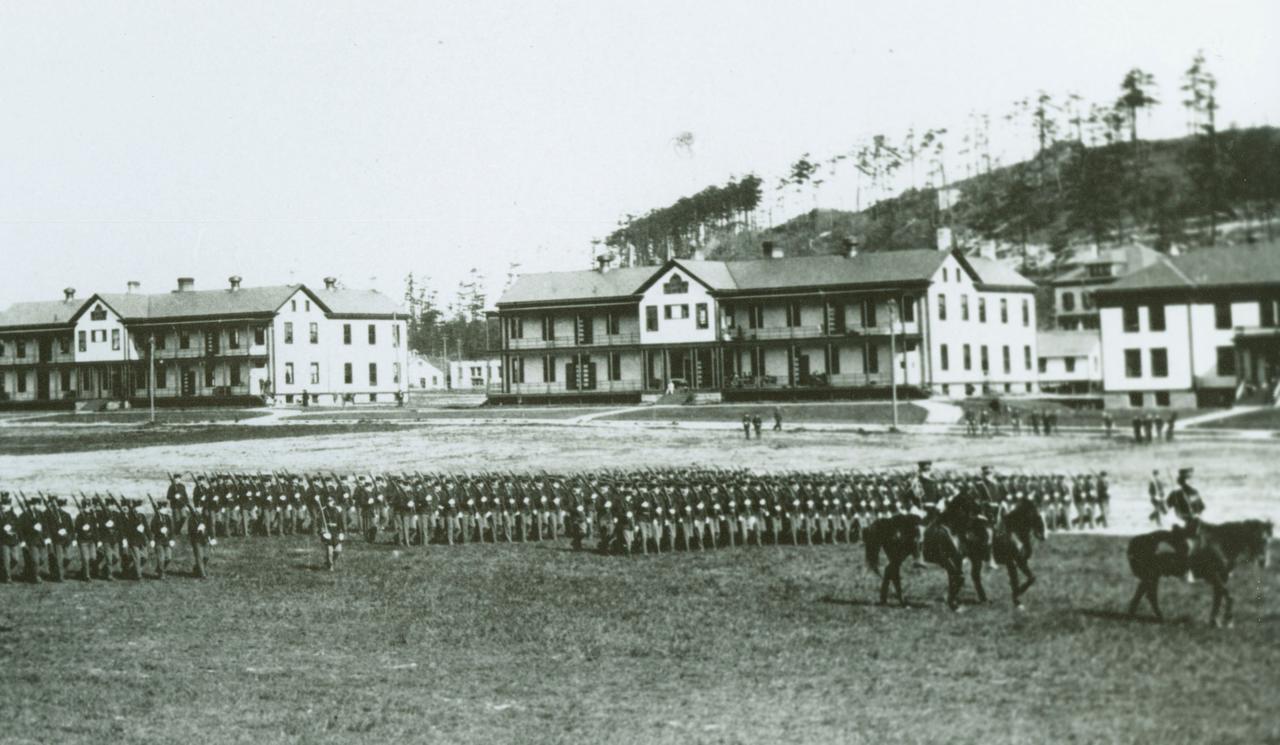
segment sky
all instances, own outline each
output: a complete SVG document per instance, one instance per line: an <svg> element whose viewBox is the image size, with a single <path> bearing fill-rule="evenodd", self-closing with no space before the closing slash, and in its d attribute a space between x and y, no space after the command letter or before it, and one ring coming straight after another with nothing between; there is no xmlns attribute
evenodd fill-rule
<svg viewBox="0 0 1280 745"><path fill-rule="evenodd" d="M958 138L973 111L992 115L994 151L1009 163L1034 146L1030 129L1003 124L1012 102L1044 90L1059 98L1073 90L1089 101L1114 102L1123 73L1135 65L1156 74L1160 105L1140 123L1143 136L1177 136L1186 132L1178 79L1201 48L1219 82L1221 125L1280 124L1280 4L1274 0L1199 2L1168 0L805 2L478 2L77 2L0 0L0 253L0 303L60 298L62 288L115 292L136 279L147 292L171 291L179 275L195 277L197 289L225 288L228 275L242 275L246 286L292 282L319 284L325 275L399 296L409 271L447 294L476 267L496 300L513 261L525 272L588 268L594 246L626 213L639 214L706 186L754 171L772 185L801 154L827 159L880 132L897 141L908 129L949 128L950 172L962 175ZM866 199L839 173L817 194L770 196L767 219L779 222L814 205L850 208ZM693 146L676 147L675 137L688 132Z"/></svg>

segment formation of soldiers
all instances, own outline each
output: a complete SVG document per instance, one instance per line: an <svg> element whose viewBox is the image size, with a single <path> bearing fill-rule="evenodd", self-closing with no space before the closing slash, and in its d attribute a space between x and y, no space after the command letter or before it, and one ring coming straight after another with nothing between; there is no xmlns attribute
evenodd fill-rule
<svg viewBox="0 0 1280 745"><path fill-rule="evenodd" d="M60 579L73 575L83 579L141 578L148 567L156 578L167 575L178 538L185 535L193 556L192 575L205 578L212 549L222 537L310 535L320 539L327 568L334 569L349 535L406 546L571 540L575 550L592 547L604 553L625 554L767 545L809 545L857 542L861 528L880 518L913 511L922 514L941 509L947 500L963 494L986 506L994 516L1025 498L1037 503L1051 531L1106 526L1110 495L1106 472L1082 474L997 473L991 468L935 472L927 460L913 469L795 471L761 474L742 469L684 468L597 471L578 473L388 473L340 477L335 474L196 474L190 484L174 473L166 494L143 511L143 500L104 495L72 497L77 515L70 515L65 497L0 495L0 581Z"/></svg>

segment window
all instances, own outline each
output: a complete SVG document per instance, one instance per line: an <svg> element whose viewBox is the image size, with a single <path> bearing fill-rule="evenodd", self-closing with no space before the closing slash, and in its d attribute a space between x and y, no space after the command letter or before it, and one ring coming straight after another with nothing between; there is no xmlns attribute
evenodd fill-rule
<svg viewBox="0 0 1280 745"><path fill-rule="evenodd" d="M369 324L367 328L367 336L368 344L375 345L377 340L376 328L376 324Z"/></svg>
<svg viewBox="0 0 1280 745"><path fill-rule="evenodd" d="M287 362L285 365L285 385L291 385L294 383L294 366L292 362Z"/></svg>
<svg viewBox="0 0 1280 745"><path fill-rule="evenodd" d="M709 325L709 316L708 305L705 303L700 303L696 305L696 327L699 329L706 329Z"/></svg>
<svg viewBox="0 0 1280 745"><path fill-rule="evenodd" d="M215 370L213 364L208 364L204 366L204 386L207 388L211 388L215 386Z"/></svg>
<svg viewBox="0 0 1280 745"><path fill-rule="evenodd" d="M970 306L967 294L961 294L960 299L961 320L967 323L970 319Z"/></svg>
<svg viewBox="0 0 1280 745"><path fill-rule="evenodd" d="M291 304L291 311L296 313L297 309L297 304L296 299L290 300Z"/></svg>
<svg viewBox="0 0 1280 745"><path fill-rule="evenodd" d="M841 373L840 364L840 355L838 347L832 347L828 372L832 375L837 375Z"/></svg>
<svg viewBox="0 0 1280 745"><path fill-rule="evenodd" d="M969 344L964 344L962 348L963 366L964 370L968 371L972 369L972 363L971 348Z"/></svg>
<svg viewBox="0 0 1280 745"><path fill-rule="evenodd" d="M309 342L312 344L318 344L318 322L310 322L309 327Z"/></svg>
<svg viewBox="0 0 1280 745"><path fill-rule="evenodd" d="M763 328L763 307L759 305L753 305L748 307L748 327L751 329Z"/></svg>
<svg viewBox="0 0 1280 745"><path fill-rule="evenodd" d="M1064 360L1065 371L1068 373L1074 373L1076 366L1076 359L1073 357L1065 357Z"/></svg>
<svg viewBox="0 0 1280 745"><path fill-rule="evenodd" d="M401 375L400 364L397 362L393 364L393 383L398 385L400 383Z"/></svg>
<svg viewBox="0 0 1280 745"><path fill-rule="evenodd" d="M1092 278L1102 278L1112 276L1112 266L1107 263L1089 264L1088 271L1088 275Z"/></svg>
<svg viewBox="0 0 1280 745"><path fill-rule="evenodd" d="M1142 361L1141 350L1135 349L1129 349L1124 351L1125 359L1125 376L1129 378L1137 378L1142 377Z"/></svg>
<svg viewBox="0 0 1280 745"><path fill-rule="evenodd" d="M513 383L523 384L525 382L524 357L516 357L511 360L511 375Z"/></svg>
<svg viewBox="0 0 1280 745"><path fill-rule="evenodd" d="M470 375L473 377L482 377L482 366L470 366Z"/></svg>
<svg viewBox="0 0 1280 745"><path fill-rule="evenodd" d="M229 384L232 386L241 386L241 366L238 364L234 364L230 366L230 379Z"/></svg>
<svg viewBox="0 0 1280 745"><path fill-rule="evenodd" d="M19 358L26 358L26 340L19 339L16 343L16 356Z"/></svg>
<svg viewBox="0 0 1280 745"><path fill-rule="evenodd" d="M1024 298L1022 301L1022 322L1024 327L1030 327L1030 304L1028 300Z"/></svg>
<svg viewBox="0 0 1280 745"><path fill-rule="evenodd" d="M1073 292L1064 292L1061 297L1062 303L1062 308L1064 312L1072 312L1075 308L1075 297Z"/></svg>
<svg viewBox="0 0 1280 745"><path fill-rule="evenodd" d="M352 342L352 329L351 324L347 323L343 325L343 341L344 345L350 345Z"/></svg>
<svg viewBox="0 0 1280 745"><path fill-rule="evenodd" d="M254 344L258 346L265 345L266 327L264 326L259 326L254 328Z"/></svg>
<svg viewBox="0 0 1280 745"><path fill-rule="evenodd" d="M786 310L786 316L785 321L787 327L794 328L800 326L802 317L800 303L796 302L787 303Z"/></svg>
<svg viewBox="0 0 1280 745"><path fill-rule="evenodd" d="M349 363L344 363L344 383L348 385L353 384L353 364L348 362Z"/></svg>
<svg viewBox="0 0 1280 745"><path fill-rule="evenodd" d="M945 283L948 279L948 267L943 266L942 271L942 281Z"/></svg>
<svg viewBox="0 0 1280 745"><path fill-rule="evenodd" d="M1267 299L1260 302L1259 317L1260 315L1260 326L1265 327L1277 327L1277 317L1280 315L1277 311L1277 300Z"/></svg>
<svg viewBox="0 0 1280 745"><path fill-rule="evenodd" d="M552 341L554 338L554 316L544 316L540 319L541 327L541 339L544 341Z"/></svg>
<svg viewBox="0 0 1280 745"><path fill-rule="evenodd" d="M158 389L163 389L167 388L167 368L162 365L156 367L157 381L156 385Z"/></svg>
<svg viewBox="0 0 1280 745"><path fill-rule="evenodd" d="M399 348L401 341L401 327L397 324L392 325L392 344L393 348Z"/></svg>
<svg viewBox="0 0 1280 745"><path fill-rule="evenodd" d="M946 294L938 294L938 317L940 321L947 321L947 309ZM963 306L963 299L962 301L962 308Z"/></svg>
<svg viewBox="0 0 1280 745"><path fill-rule="evenodd" d="M646 306L646 330L648 331L655 332L659 330L658 306Z"/></svg>
<svg viewBox="0 0 1280 745"><path fill-rule="evenodd" d="M102 321L106 319L107 315L106 311L102 305L98 304L90 314L91 320L96 321Z"/></svg>
<svg viewBox="0 0 1280 745"><path fill-rule="evenodd" d="M902 321L905 323L910 323L915 321L915 298L911 296L904 296L902 299Z"/></svg>
<svg viewBox="0 0 1280 745"><path fill-rule="evenodd" d="M949 370L949 350L947 344L942 344L940 347L940 368L943 372Z"/></svg>
<svg viewBox="0 0 1280 745"><path fill-rule="evenodd" d="M1082 291L1080 296L1082 309L1087 311L1094 309L1095 305L1094 296L1091 292Z"/></svg>
<svg viewBox="0 0 1280 745"><path fill-rule="evenodd" d="M555 358L552 356L544 356L543 361L543 382L552 383L556 381Z"/></svg>
<svg viewBox="0 0 1280 745"><path fill-rule="evenodd" d="M620 314L617 312L608 312L606 319L606 335L620 335Z"/></svg>
<svg viewBox="0 0 1280 745"><path fill-rule="evenodd" d="M165 350L167 343L167 334L159 333L153 336L154 348L158 350Z"/></svg>
<svg viewBox="0 0 1280 745"><path fill-rule="evenodd" d="M71 338L70 336L59 336L59 351L64 354L70 352ZM3 348L0 344L0 354L3 354Z"/></svg>
<svg viewBox="0 0 1280 745"><path fill-rule="evenodd" d="M1038 369L1040 374L1047 374L1047 368L1048 358L1044 357L1040 357L1038 361Z"/></svg>
<svg viewBox="0 0 1280 745"><path fill-rule="evenodd" d="M1215 328L1220 329L1228 329L1232 328L1232 311L1230 302L1220 302L1215 304L1214 308L1215 320Z"/></svg>
<svg viewBox="0 0 1280 745"><path fill-rule="evenodd" d="M1024 345L1024 370L1029 371L1031 370L1032 362L1032 351L1030 345Z"/></svg>
<svg viewBox="0 0 1280 745"><path fill-rule="evenodd" d="M27 374L25 370L19 370L16 372L17 392L20 393L25 393L27 390Z"/></svg>
<svg viewBox="0 0 1280 745"><path fill-rule="evenodd" d="M619 381L622 379L621 372L621 354L618 352L610 352L608 359L608 381Z"/></svg>
<svg viewBox="0 0 1280 745"><path fill-rule="evenodd" d="M371 386L379 384L378 383L377 363L368 363L368 382Z"/></svg>
<svg viewBox="0 0 1280 745"><path fill-rule="evenodd" d="M877 326L877 310L875 301L871 299L862 302L863 327L870 328Z"/></svg>
<svg viewBox="0 0 1280 745"><path fill-rule="evenodd" d="M1148 326L1150 331L1164 331L1166 328L1165 315L1165 306L1161 304L1155 304L1148 307Z"/></svg>
<svg viewBox="0 0 1280 745"><path fill-rule="evenodd" d="M239 330L235 328L228 330L228 348L234 350L240 348L240 343Z"/></svg>
<svg viewBox="0 0 1280 745"><path fill-rule="evenodd" d="M512 339L523 339L523 318L518 317L508 318L508 336Z"/></svg>
<svg viewBox="0 0 1280 745"><path fill-rule="evenodd" d="M1168 360L1167 349L1163 348L1154 348L1150 350L1150 357L1151 373L1152 377L1164 378L1168 376Z"/></svg>
<svg viewBox="0 0 1280 745"><path fill-rule="evenodd" d="M1132 392L1128 394L1129 406L1132 408L1141 408L1144 404L1143 397L1143 393L1139 392Z"/></svg>
<svg viewBox="0 0 1280 745"><path fill-rule="evenodd" d="M680 305L666 305L664 308L664 317L668 320L688 319L688 305L682 304Z"/></svg>
<svg viewBox="0 0 1280 745"><path fill-rule="evenodd" d="M67 391L71 389L71 371L68 369L64 369L60 371L60 390Z"/></svg>
<svg viewBox="0 0 1280 745"><path fill-rule="evenodd" d="M305 311L310 312L311 308L311 304L309 300L309 299L304 301L305 305Z"/></svg>
<svg viewBox="0 0 1280 745"><path fill-rule="evenodd" d="M1217 375L1227 377L1232 377L1236 375L1236 356L1234 346L1223 346L1216 349Z"/></svg>
<svg viewBox="0 0 1280 745"><path fill-rule="evenodd" d="M1155 402L1158 407L1170 407L1170 395L1168 391L1159 391L1155 393Z"/></svg>
<svg viewBox="0 0 1280 745"><path fill-rule="evenodd" d="M989 348L986 344L979 347L980 357L980 369L983 374L988 374L990 370L989 352Z"/></svg>
<svg viewBox="0 0 1280 745"><path fill-rule="evenodd" d="M1006 298L1000 298L1000 312L1001 324L1008 324L1008 304Z"/></svg>
<svg viewBox="0 0 1280 745"><path fill-rule="evenodd" d="M310 365L310 374L309 379L311 385L318 385L320 382L320 370L319 363L313 361Z"/></svg>
<svg viewBox="0 0 1280 745"><path fill-rule="evenodd" d="M1123 330L1126 332L1135 332L1139 331L1139 316L1137 306L1129 305L1123 306L1122 314Z"/></svg>
<svg viewBox="0 0 1280 745"><path fill-rule="evenodd" d="M1004 373L1009 375L1012 371L1011 358L1011 348L1006 344L1002 349L1002 364Z"/></svg>
<svg viewBox="0 0 1280 745"><path fill-rule="evenodd" d="M672 274L668 281L663 286L663 290L664 294L686 294L688 291L688 283L677 274Z"/></svg>
<svg viewBox="0 0 1280 745"><path fill-rule="evenodd" d="M978 297L978 323L986 323L987 319L985 297Z"/></svg>
<svg viewBox="0 0 1280 745"><path fill-rule="evenodd" d="M878 348L874 345L868 345L866 348L866 353L864 358L865 362L865 374L879 374Z"/></svg>
<svg viewBox="0 0 1280 745"><path fill-rule="evenodd" d="M118 351L120 348L120 329L111 329L111 347L113 351Z"/></svg>
<svg viewBox="0 0 1280 745"><path fill-rule="evenodd" d="M82 330L78 332L78 351L83 352L87 351L87 336L86 332Z"/></svg>
<svg viewBox="0 0 1280 745"><path fill-rule="evenodd" d="M293 344L293 322L284 322L284 344Z"/></svg>

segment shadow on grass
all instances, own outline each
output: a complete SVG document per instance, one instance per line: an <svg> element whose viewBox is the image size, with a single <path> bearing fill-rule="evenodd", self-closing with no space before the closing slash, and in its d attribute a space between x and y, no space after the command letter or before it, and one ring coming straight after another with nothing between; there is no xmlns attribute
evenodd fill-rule
<svg viewBox="0 0 1280 745"><path fill-rule="evenodd" d="M1166 617L1163 621L1151 615L1131 615L1126 612L1097 609L1084 609L1080 611L1081 615L1098 620L1137 624L1158 625L1164 624L1175 625L1188 623L1189 619L1180 617L1171 619Z"/></svg>
<svg viewBox="0 0 1280 745"><path fill-rule="evenodd" d="M841 598L830 595L824 595L816 601L820 603L834 605L841 605L853 607L897 609L924 609L932 607L928 604L908 600L905 606L899 605L894 599L883 605L876 600L869 600L853 598Z"/></svg>

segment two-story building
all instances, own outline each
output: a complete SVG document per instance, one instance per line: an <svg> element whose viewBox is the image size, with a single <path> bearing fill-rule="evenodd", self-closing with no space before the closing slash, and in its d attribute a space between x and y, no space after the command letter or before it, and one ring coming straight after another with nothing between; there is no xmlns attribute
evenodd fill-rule
<svg viewBox="0 0 1280 745"><path fill-rule="evenodd" d="M660 266L580 271L521 275L497 303L503 381L489 390L495 401L563 400L567 397L635 400L673 390L703 392L728 399L887 396L891 383L920 394L930 392L959 397L986 392L1026 393L1035 390L1035 310L1032 283L998 263L947 251L923 250L784 258L769 245L764 259L739 261L672 260Z"/></svg>
<svg viewBox="0 0 1280 745"><path fill-rule="evenodd" d="M79 301L70 287L59 302L16 303L0 315L0 403L35 405L94 400L142 403L154 395L160 403L300 402L302 397L322 403L394 401L406 388L407 356L405 322L397 304L377 292L343 289L330 277L321 291L301 285L242 288L240 277L230 277L226 289L197 291L191 278L180 278L176 291L144 295L133 282L125 293L98 293Z"/></svg>
<svg viewBox="0 0 1280 745"><path fill-rule="evenodd" d="M1097 330L1099 326L1099 313L1095 297L1098 290L1157 262L1161 254L1150 247L1134 244L1125 246L1102 248L1093 246L1077 250L1066 263L1065 268L1049 282L1053 290L1055 327L1062 330Z"/></svg>
<svg viewBox="0 0 1280 745"><path fill-rule="evenodd" d="M1270 243L1200 250L1177 257L1161 257L1157 263L1097 292L1100 310L1104 384L1108 406L1191 406L1228 405L1238 400L1274 402L1280 367L1280 244Z"/></svg>

